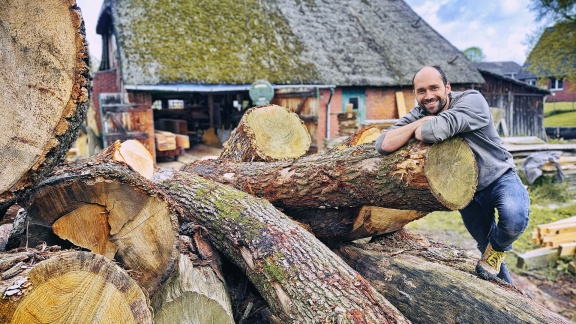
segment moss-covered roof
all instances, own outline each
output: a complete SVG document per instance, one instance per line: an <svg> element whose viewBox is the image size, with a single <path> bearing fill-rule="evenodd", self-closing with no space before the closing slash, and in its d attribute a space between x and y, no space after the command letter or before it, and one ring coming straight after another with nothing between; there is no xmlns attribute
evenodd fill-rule
<svg viewBox="0 0 576 324"><path fill-rule="evenodd" d="M445 69L452 83L483 83L483 78L463 54L430 27L401 0L242 0L208 0L200 1L178 0L106 0L102 6L110 8L119 51L124 83L129 85L173 83L218 84L249 84L258 79L265 79L275 84L334 84L344 86L390 86L411 84L412 75L423 65L439 65Z"/></svg>

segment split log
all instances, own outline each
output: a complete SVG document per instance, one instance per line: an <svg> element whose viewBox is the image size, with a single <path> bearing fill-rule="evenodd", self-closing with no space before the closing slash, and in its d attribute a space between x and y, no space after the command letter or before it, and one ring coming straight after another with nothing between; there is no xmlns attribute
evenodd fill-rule
<svg viewBox="0 0 576 324"><path fill-rule="evenodd" d="M187 236L180 236L180 256L178 266L170 278L163 286L160 291L153 296L152 305L155 314L154 322L158 324L164 323L168 324L175 323L234 323L230 298L225 284L221 278L219 267L215 258L217 254L210 254L210 259L196 262L190 259L199 260L197 253L191 248L192 240ZM209 263L218 270L206 265L200 265L200 263Z"/></svg>
<svg viewBox="0 0 576 324"><path fill-rule="evenodd" d="M67 252L49 256L41 251L25 252L32 263L36 257L40 262L32 266L27 266L21 261L19 267L26 269L14 277L0 282L0 291L3 295L0 299L0 322L5 323L152 323L152 314L146 294L127 273L112 261L102 256L86 252ZM11 254L1 254L0 259L9 258Z"/></svg>
<svg viewBox="0 0 576 324"><path fill-rule="evenodd" d="M190 173L165 171L156 174L153 180L187 211L181 221L180 232L186 234L186 222L193 222L207 228L209 239L219 251L244 271L267 302L277 321L298 322L337 322L345 320L355 323L367 323L406 322L405 318L355 272L322 243L275 208L267 201Z"/></svg>
<svg viewBox="0 0 576 324"><path fill-rule="evenodd" d="M84 26L80 11L73 0L57 0L37 1L15 0L10 1L0 0L0 64L3 70L0 79L0 107L2 117L0 121L0 197L0 217L3 216L8 207L31 186L41 181L44 176L64 160L67 152L76 139L88 108L90 87L89 62Z"/></svg>
<svg viewBox="0 0 576 324"><path fill-rule="evenodd" d="M431 245L422 236L411 234L403 230L368 244L354 244L340 247L337 252L359 272L413 323L434 323L438 322L459 323L569 323L570 321L544 307L510 286L480 279L474 272L475 260L470 259L465 252L459 251L454 247Z"/></svg>
<svg viewBox="0 0 576 324"><path fill-rule="evenodd" d="M371 143L304 157L288 162L233 162L222 160L197 161L183 167L183 171L198 174L218 182L231 185L238 189L270 201L279 208L322 208L374 206L397 209L419 210L424 212L431 211L464 208L472 198L477 184L477 168L475 158L467 143L459 137L455 137L441 143L429 145L414 141L390 155L383 156L376 152Z"/></svg>
<svg viewBox="0 0 576 324"><path fill-rule="evenodd" d="M368 126L361 129L354 134L350 136L343 141L331 150L341 150L353 146L361 145L362 144L374 142L379 136L382 132L378 127L374 126Z"/></svg>
<svg viewBox="0 0 576 324"><path fill-rule="evenodd" d="M127 140L122 142L116 141L105 150L98 153L98 156L92 159L107 159L124 163L133 170L147 179L151 179L155 170L154 165L154 159L147 148L138 140Z"/></svg>
<svg viewBox="0 0 576 324"><path fill-rule="evenodd" d="M337 241L348 241L394 232L401 229L408 223L423 217L428 213L412 210L406 210L392 209L373 206L332 209L314 209L296 210L288 209L284 210L285 214L289 216L293 219L301 223L317 237L322 240Z"/></svg>
<svg viewBox="0 0 576 324"><path fill-rule="evenodd" d="M266 105L246 110L237 128L231 133L231 137L224 144L224 148L219 157L221 159L228 159L235 162L248 161L272 161L289 160L303 156L308 150L311 144L311 137L303 121L293 112L287 108L275 105Z"/></svg>
<svg viewBox="0 0 576 324"><path fill-rule="evenodd" d="M18 242L21 247L27 242L32 246L45 242L65 246L78 246L118 261L126 269L138 275L138 281L151 295L169 277L178 259L178 236L177 205L161 192L150 182L120 163L103 160L83 160L57 169L47 178L31 190L29 196L19 204L26 209L26 236L17 239L11 237L10 242Z"/></svg>

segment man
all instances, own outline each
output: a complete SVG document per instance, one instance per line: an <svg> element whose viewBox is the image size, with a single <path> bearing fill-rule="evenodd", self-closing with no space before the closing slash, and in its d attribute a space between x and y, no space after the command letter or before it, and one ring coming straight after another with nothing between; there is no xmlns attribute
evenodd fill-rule
<svg viewBox="0 0 576 324"><path fill-rule="evenodd" d="M502 146L501 141L492 119L487 102L477 90L469 90L462 92L453 92L444 72L439 66L426 66L417 72L413 79L414 92L418 105L380 136L376 141L376 149L382 154L387 154L395 151L403 146L413 137L426 143L438 143L456 135L461 136L469 145L475 155L479 171L477 190L472 201L460 211L464 224L471 235L476 241L482 256L476 267L477 273L484 278L499 278L512 284L511 277L503 260L506 252L512 248L512 244L523 232L528 224L529 216L529 198L526 190L516 173L512 155ZM499 211L496 223L495 210Z"/></svg>

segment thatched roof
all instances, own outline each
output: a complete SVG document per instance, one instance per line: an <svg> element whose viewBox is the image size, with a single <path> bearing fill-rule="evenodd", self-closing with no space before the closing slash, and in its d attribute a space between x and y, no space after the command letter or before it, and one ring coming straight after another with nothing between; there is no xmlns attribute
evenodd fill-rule
<svg viewBox="0 0 576 324"><path fill-rule="evenodd" d="M265 79L275 84L333 84L341 86L387 86L410 85L414 73L424 65L438 65L446 70L450 83L481 83L485 81L463 54L422 20L403 0L211 0L199 1L177 0L168 1L154 0L105 0L97 31L103 33L111 21L117 39L124 83L133 85L142 84L182 83L205 84L249 84L258 79Z"/></svg>

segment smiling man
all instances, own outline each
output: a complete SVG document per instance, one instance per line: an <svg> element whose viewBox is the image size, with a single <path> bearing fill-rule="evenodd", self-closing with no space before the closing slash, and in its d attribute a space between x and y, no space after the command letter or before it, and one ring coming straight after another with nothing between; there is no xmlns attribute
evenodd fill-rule
<svg viewBox="0 0 576 324"><path fill-rule="evenodd" d="M414 91L418 105L391 127L381 134L376 141L376 149L382 154L388 154L404 146L412 137L429 144L441 142L457 134L468 143L476 158L479 172L477 190L472 201L464 209L460 210L464 224L471 235L476 241L482 257L475 268L482 278L498 278L513 283L504 261L505 251L512 249L512 243L525 231L529 218L529 199L527 191L516 173L512 156L502 145L501 140L494 125L487 102L477 90L468 90L461 92L453 92L444 72L439 66L426 66L419 70L413 78ZM499 213L496 221L496 209Z"/></svg>

